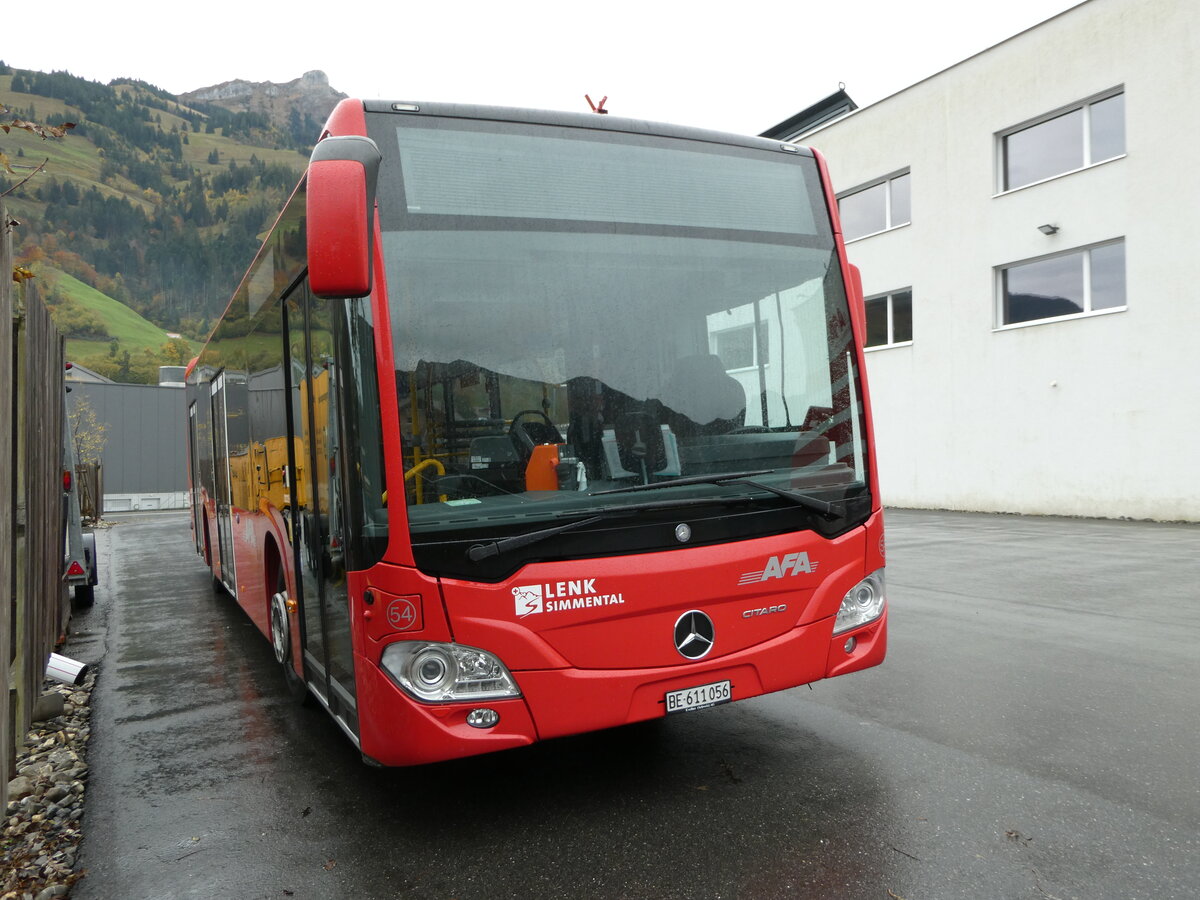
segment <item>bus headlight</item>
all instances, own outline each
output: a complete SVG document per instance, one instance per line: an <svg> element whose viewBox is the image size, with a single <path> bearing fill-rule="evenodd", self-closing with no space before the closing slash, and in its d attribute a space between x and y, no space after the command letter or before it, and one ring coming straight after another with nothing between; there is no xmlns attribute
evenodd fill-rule
<svg viewBox="0 0 1200 900"><path fill-rule="evenodd" d="M886 601L886 594L883 569L881 568L864 579L848 592L843 599L835 621L833 633L838 634L871 622L882 614Z"/></svg>
<svg viewBox="0 0 1200 900"><path fill-rule="evenodd" d="M500 660L486 651L457 644L430 642L398 642L387 646L382 656L381 665L407 693L424 702L451 702L516 697L521 695L512 676Z"/></svg>

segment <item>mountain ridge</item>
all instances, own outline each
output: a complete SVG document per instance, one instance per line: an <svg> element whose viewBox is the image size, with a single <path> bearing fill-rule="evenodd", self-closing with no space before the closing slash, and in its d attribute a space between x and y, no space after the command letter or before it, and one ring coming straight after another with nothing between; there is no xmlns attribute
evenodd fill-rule
<svg viewBox="0 0 1200 900"><path fill-rule="evenodd" d="M37 274L45 266L43 293L80 363L98 371L115 368L130 350L123 377L139 381L166 350L153 344L157 337L136 340L101 304L89 305L53 271L64 272L166 331L201 341L226 305L272 222L299 180L324 121L341 95L317 69L283 84L231 81L178 96L129 76L104 85L62 72L43 73L0 64L0 124L11 127L0 131L0 193L11 216L21 224L12 231L17 263ZM62 139L43 140L16 122L77 123Z"/></svg>
<svg viewBox="0 0 1200 900"><path fill-rule="evenodd" d="M293 110L301 116L309 116L320 126L336 104L348 96L330 86L326 73L320 70L311 70L288 82L251 82L240 78L178 94L178 100L188 105L213 104L235 113L264 113L277 128L288 128L294 120Z"/></svg>

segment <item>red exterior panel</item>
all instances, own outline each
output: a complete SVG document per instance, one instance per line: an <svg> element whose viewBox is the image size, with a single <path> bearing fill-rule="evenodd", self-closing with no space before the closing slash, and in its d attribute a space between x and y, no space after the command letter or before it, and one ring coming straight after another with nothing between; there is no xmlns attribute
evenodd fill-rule
<svg viewBox="0 0 1200 900"><path fill-rule="evenodd" d="M412 701L376 666L366 665L360 658L358 684L360 709L369 709L371 714L360 718L360 746L364 755L384 765L399 766L422 764L529 745L539 738L525 702L517 699L470 704L425 705ZM466 715L482 705L500 712L500 722L486 731L466 725Z"/></svg>
<svg viewBox="0 0 1200 900"><path fill-rule="evenodd" d="M823 157L816 155L850 304L857 391L864 409L864 450L873 510L866 524L830 540L803 532L659 552L531 564L497 584L429 576L416 569L409 534L391 320L378 214L370 242L372 271L348 273L353 284L370 284L386 482L394 499L388 505L388 546L379 565L347 575L359 742L363 755L386 765L413 765L523 746L542 740L664 716L666 693L728 679L734 701L876 666L887 653L887 613L859 628L834 636L834 621L843 598L861 579L885 566L884 532L863 350L866 314L842 245L837 205ZM454 643L492 652L510 670L522 695L516 698L468 703L421 703L405 692L380 664L384 650L397 640ZM291 597L299 595L286 523L278 510L265 503L261 509L231 511L231 532L239 603L263 633L270 637L267 547L273 544L279 552ZM715 634L710 651L693 661L676 650L675 625L692 609L710 616ZM325 178L336 196L366 196L359 163L326 159L309 168L309 186ZM331 114L323 136L367 135L362 102L346 99ZM344 235L323 231L320 216L308 220L309 240L353 259L369 259L361 242L343 248ZM214 575L221 571L214 502L204 497L207 546ZM466 716L478 707L496 710L500 720L489 729L469 726ZM300 672L299 626L293 621L293 661Z"/></svg>
<svg viewBox="0 0 1200 900"><path fill-rule="evenodd" d="M456 641L496 652L514 670L560 665L556 660L584 669L674 667L685 661L672 644L673 630L678 617L690 609L701 609L712 618L717 634L709 657L718 658L750 649L788 633L794 627L834 616L844 594L864 576L862 568L863 532L859 529L830 542L809 534L793 534L728 544L630 556L533 565L496 586L443 579L443 590ZM521 613L521 597L532 593L536 611Z"/></svg>
<svg viewBox="0 0 1200 900"><path fill-rule="evenodd" d="M442 580L449 620L402 632L381 623L381 597L399 597L372 586L378 596L365 619L366 655L357 659L361 703L373 713L362 721L362 751L387 765L404 765L477 754L662 716L666 692L729 679L735 701L878 665L886 655L886 617L839 635L832 635L834 617L845 593L882 563L882 514L875 514L866 526L828 542L813 535L789 535L718 546L638 556L530 566L503 584L488 585ZM450 640L496 653L510 667L522 693L522 700L436 705L418 703L402 691L378 664L384 648L394 639ZM694 663L681 658L672 643L673 623L688 609L701 609L712 617L717 633L712 652ZM413 570L381 565L368 573L371 585L386 583L419 592L423 614L432 619L440 612L432 582ZM573 582L595 582L591 597L609 599L577 609L547 610L549 604L577 598L545 596ZM542 612L519 615L514 588L536 583L543 587ZM466 713L481 706L500 711L501 724L487 731L466 726ZM770 567L770 560L790 554L808 553L808 572L802 566ZM597 574L580 578L581 567Z"/></svg>

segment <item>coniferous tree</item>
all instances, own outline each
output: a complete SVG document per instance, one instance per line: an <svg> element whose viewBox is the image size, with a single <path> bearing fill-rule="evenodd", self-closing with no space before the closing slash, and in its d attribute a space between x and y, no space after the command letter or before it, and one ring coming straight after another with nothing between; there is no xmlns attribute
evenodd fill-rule
<svg viewBox="0 0 1200 900"><path fill-rule="evenodd" d="M210 148L209 165L228 161L228 166L200 171L184 155L189 133L199 133L202 114L180 108L169 95L142 83L122 81L120 90L60 73L13 72L13 89L52 98L80 122L73 134L94 145L101 187L81 187L81 182L55 171L33 183L25 197L39 201L36 208L24 211L30 237L36 236L43 263L70 274L151 318L155 323L198 339L206 333L208 321L222 311L235 284L258 248L259 238L294 186L301 168L277 164L264 151L293 147L299 137L290 132L307 127L311 116L289 116L286 127L273 126L263 115L205 108L207 132L254 142L243 150L227 145ZM163 347L151 347L149 356L138 348L111 348L111 343L97 354L110 366L105 373L128 379L151 373ZM167 130L157 127L167 112L182 118ZM19 141L15 149L7 148L10 159L26 155ZM22 110L20 116L34 121L36 109ZM0 189L7 190L13 179L1 176ZM232 158L238 153L249 154L249 164ZM77 333L88 325L80 319L72 324Z"/></svg>

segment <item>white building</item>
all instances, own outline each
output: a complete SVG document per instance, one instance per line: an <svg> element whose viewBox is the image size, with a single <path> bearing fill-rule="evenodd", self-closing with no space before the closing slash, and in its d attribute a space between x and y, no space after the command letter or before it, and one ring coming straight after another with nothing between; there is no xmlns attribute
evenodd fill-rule
<svg viewBox="0 0 1200 900"><path fill-rule="evenodd" d="M840 203L850 259L861 268L868 308L868 366L884 502L893 506L1200 521L1200 301L1193 293L1200 281L1200 4L1192 0L1091 0L875 104L795 136L795 118L765 133L816 147L826 155Z"/></svg>

